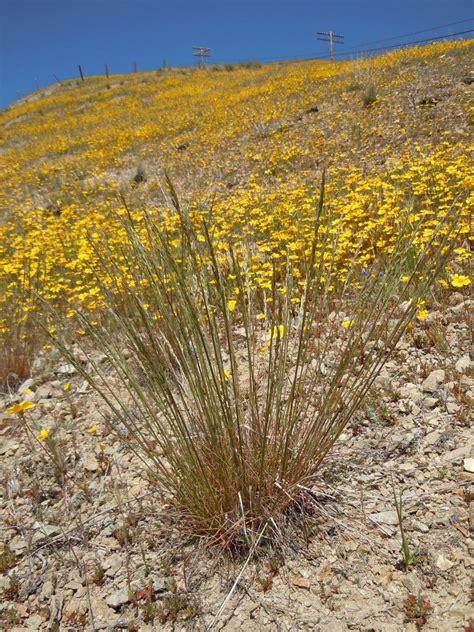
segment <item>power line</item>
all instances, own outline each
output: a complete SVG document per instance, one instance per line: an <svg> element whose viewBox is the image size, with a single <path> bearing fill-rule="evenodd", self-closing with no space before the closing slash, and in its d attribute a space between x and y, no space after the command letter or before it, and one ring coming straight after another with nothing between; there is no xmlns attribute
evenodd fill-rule
<svg viewBox="0 0 474 632"><path fill-rule="evenodd" d="M361 48L345 50L344 52L334 53L334 56L343 56L351 52L363 54L367 52L371 52L387 50L396 48L400 48L421 43L425 43L472 33L474 29L453 33L448 33L440 36L413 41L400 43L395 45L362 50ZM306 61L323 60L328 58L328 55L310 57L306 55L295 55L284 59L261 59L259 63L282 63L294 61ZM242 59L232 62L235 63L245 63L248 59ZM464 23L471 20L464 20L459 23ZM227 60L220 63L229 63ZM395 36L398 38L403 36Z"/></svg>
<svg viewBox="0 0 474 632"><path fill-rule="evenodd" d="M436 37L426 38L419 40L407 42L402 43L389 46L385 46L361 50L356 50L352 52L359 53L363 54L371 52L386 50L423 43L431 42L466 34L473 33L474 29L463 31L455 33L446 34ZM335 53L334 56L338 56L345 55L352 51L346 51L343 53ZM327 56L316 58L317 59L326 59Z"/></svg>
<svg viewBox="0 0 474 632"><path fill-rule="evenodd" d="M474 21L474 18L471 18L449 23L413 32L401 35L394 36L366 43L356 45L350 48L345 50L345 52L350 52L355 49L359 49L368 46L370 46L384 42L392 41L397 39L401 39L406 37L410 37L442 28L446 28L452 26L466 23Z"/></svg>

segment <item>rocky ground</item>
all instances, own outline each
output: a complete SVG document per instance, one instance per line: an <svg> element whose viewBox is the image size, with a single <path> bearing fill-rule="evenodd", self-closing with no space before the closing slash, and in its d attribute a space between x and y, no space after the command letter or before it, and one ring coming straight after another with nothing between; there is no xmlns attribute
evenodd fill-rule
<svg viewBox="0 0 474 632"><path fill-rule="evenodd" d="M345 431L323 468L319 482L305 496L307 518L291 523L283 550L260 555L245 566L245 558L230 560L223 554L182 539L168 507L159 502L139 463L105 427L99 402L71 367L50 355L51 368L45 369L49 350L38 361L35 376L0 399L1 468L0 547L0 619L5 630L247 630L317 630L335 632L347 630L396 632L472 630L474 623L470 580L473 564L474 505L473 501L474 459L468 419L474 392L469 351L470 336L467 295L454 293L448 307L433 312L406 335L377 380L365 406ZM64 455L64 478L36 438L43 428L54 428L59 454ZM400 532L393 494L402 495L404 529L414 561L407 570L404 566ZM36 405L20 414L9 414L6 409L23 400Z"/></svg>

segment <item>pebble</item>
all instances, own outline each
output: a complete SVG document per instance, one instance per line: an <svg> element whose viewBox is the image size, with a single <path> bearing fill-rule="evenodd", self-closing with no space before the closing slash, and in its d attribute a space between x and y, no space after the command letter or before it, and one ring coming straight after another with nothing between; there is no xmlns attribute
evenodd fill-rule
<svg viewBox="0 0 474 632"><path fill-rule="evenodd" d="M464 470L471 473L474 473L474 458L468 458L464 459Z"/></svg>
<svg viewBox="0 0 474 632"><path fill-rule="evenodd" d="M471 364L469 354L465 354L456 362L455 366L455 370L459 373L464 373L470 368Z"/></svg>
<svg viewBox="0 0 474 632"><path fill-rule="evenodd" d="M116 610L120 609L121 607L129 602L129 594L127 588L121 588L112 593L106 597L106 604L110 607Z"/></svg>
<svg viewBox="0 0 474 632"><path fill-rule="evenodd" d="M376 522L383 524L393 525L397 525L399 521L398 522L398 517L396 511L383 511L376 513L370 514L370 518Z"/></svg>
<svg viewBox="0 0 474 632"><path fill-rule="evenodd" d="M429 526L422 522L417 520L413 520L412 524L415 529L423 533L427 533L429 530Z"/></svg>
<svg viewBox="0 0 474 632"><path fill-rule="evenodd" d="M424 400L424 406L429 409L433 409L437 404L439 399L431 397L426 397Z"/></svg>
<svg viewBox="0 0 474 632"><path fill-rule="evenodd" d="M61 528L55 525L47 524L36 523L32 526L36 529L33 535L32 540L32 544L35 545L47 540L49 538L58 535L62 532Z"/></svg>
<svg viewBox="0 0 474 632"><path fill-rule="evenodd" d="M97 459L93 456L87 456L84 462L84 468L88 471L93 472L97 471L99 467L99 463Z"/></svg>
<svg viewBox="0 0 474 632"><path fill-rule="evenodd" d="M421 583L419 579L414 572L406 575L402 578L402 584L406 587L408 591L414 595L418 595L421 589Z"/></svg>
<svg viewBox="0 0 474 632"><path fill-rule="evenodd" d="M32 614L25 622L28 628L29 629L34 630L36 631L41 629L43 624L43 617L37 614Z"/></svg>
<svg viewBox="0 0 474 632"><path fill-rule="evenodd" d="M439 554L435 562L438 569L442 571L446 571L450 569L451 569L454 564L453 562L449 560L441 554Z"/></svg>
<svg viewBox="0 0 474 632"><path fill-rule="evenodd" d="M421 387L423 392L433 393L437 391L438 385L445 381L445 371L441 369L438 369L431 372L428 376L423 382Z"/></svg>

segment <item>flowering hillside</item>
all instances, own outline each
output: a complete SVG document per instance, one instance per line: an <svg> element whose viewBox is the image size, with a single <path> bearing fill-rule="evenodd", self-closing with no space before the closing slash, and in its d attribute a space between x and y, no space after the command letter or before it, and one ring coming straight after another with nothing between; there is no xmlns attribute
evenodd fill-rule
<svg viewBox="0 0 474 632"><path fill-rule="evenodd" d="M1 468L0 621L5 629L76 630L125 628L132 630L335 630L437 630L471 629L469 592L474 462L468 436L474 393L469 354L470 227L473 197L470 137L473 42L446 42L356 61L226 65L64 81L29 95L0 114L0 439ZM223 565L215 547L227 554Z"/></svg>
<svg viewBox="0 0 474 632"><path fill-rule="evenodd" d="M86 82L67 81L26 98L0 115L2 127L0 270L2 329L10 327L10 299L18 300L18 291L29 310L31 288L65 308L83 306L93 311L100 301L100 292L94 278L94 234L103 229L110 235L112 248L121 243L121 229L113 212L124 208L119 193L127 199L137 219L144 207L154 213L165 229L179 241L179 221L164 192L165 171L197 217L211 208L218 236L233 234L236 240L253 242L250 281L265 290L275 262L284 260L288 249L296 262L308 246L308 233L322 171L326 169L327 193L335 230L341 230L338 257L343 273L357 246L359 260L363 266L394 243L401 209L410 208L410 221L419 223L419 245L425 243L436 220L460 204L465 210L455 261L462 263L466 257L466 240L469 229L468 193L472 178L469 170L467 120L471 113L467 94L470 88L462 82L462 66L467 68L473 51L469 42L449 43L394 53L372 60L340 63L312 62L198 70L180 69L129 76L87 78ZM451 285L467 283L463 276L454 276Z"/></svg>

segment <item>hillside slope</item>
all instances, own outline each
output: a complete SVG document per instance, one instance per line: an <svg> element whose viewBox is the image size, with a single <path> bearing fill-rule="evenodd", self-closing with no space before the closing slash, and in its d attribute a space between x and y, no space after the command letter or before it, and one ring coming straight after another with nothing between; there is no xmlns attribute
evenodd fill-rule
<svg viewBox="0 0 474 632"><path fill-rule="evenodd" d="M470 162L473 42L439 44L352 62L318 62L189 69L63 82L28 96L0 114L0 482L0 628L8 630L164 630L367 632L448 632L473 629L470 578L474 553L473 452L470 424L474 394L470 357L469 239L473 181ZM227 418L230 437L237 427L250 444L258 436L301 463L291 441L298 431L289 412L288 442L274 440L270 431L260 431L248 402L258 392L262 408L284 419L299 370L290 353L274 373L261 364L305 331L317 354L293 394L310 399L299 430L319 419L320 410L344 410L374 353L385 354L386 332L397 325L397 306L419 270L412 261L450 217L459 218L454 255L434 287L402 303L416 315L363 400L350 410L350 419L314 476L304 472L287 494L285 478L260 462L271 492L276 488L293 501L264 520L275 527L250 562L241 552L260 537L243 505L241 489L261 503L263 485L240 484L235 468L229 468L235 522L224 504L220 508L226 527L211 541L197 539L191 521L144 464L151 452L169 478L172 470L184 481L185 459L170 471L171 453L159 448L164 434L171 449L180 433L156 432L156 403L168 373L175 378L163 408L184 392L180 405L201 423L214 393L242 392L242 416L225 407L209 418L212 437ZM216 253L218 284L182 283L184 299L163 324L160 306L176 305L168 271L195 269L188 261L209 264L205 247ZM372 278L390 291L382 319L370 338L358 338L360 329L351 314L358 309L370 330L380 303L350 287L343 302L331 299L356 269L357 290ZM149 227L162 239L145 262L170 262L169 268L132 269L126 229L129 236L146 236ZM370 274L370 265L392 251L403 226L415 232L415 242L393 274ZM213 353L198 356L195 329L178 317L182 311L216 324ZM245 355L247 307L256 321L253 352L259 386L267 381L278 400L251 386ZM171 348L171 363L164 364L160 353L168 331L180 331L186 344ZM212 474L221 472L227 445L223 439L218 450L202 452ZM84 377L97 374L117 405L112 411ZM312 329L296 313L302 296L315 296ZM147 365L147 341L138 314L159 339L157 356ZM67 361L50 343L34 318L38 312L47 332L68 342ZM182 367L210 366L213 380L192 382ZM140 343L134 347L110 326L117 314ZM352 365L338 360L337 349L356 339ZM403 552L394 492L403 503L403 525L408 547ZM315 262L320 275L307 293L302 279ZM198 453L203 425L186 436L186 444ZM187 259L180 248L188 235L201 258ZM206 486L210 496L197 496L200 508L219 498L215 483ZM123 420L151 421L136 435ZM222 313L235 330L222 343ZM207 301L213 287L224 288L216 305ZM203 289L205 315L190 289ZM314 221L324 189L324 222ZM43 297L60 317L48 322ZM236 339L237 363L231 364L229 340ZM152 443L152 452L138 451L144 436ZM312 466L318 446L311 442L307 452ZM231 541L233 555L218 555ZM124 381L114 361L123 359ZM189 349L189 364L182 363L183 348ZM103 312L105 299L118 310ZM101 330L108 354L99 350Z"/></svg>
<svg viewBox="0 0 474 632"><path fill-rule="evenodd" d="M368 261L388 244L401 208L413 203L414 219L425 217L427 230L438 213L465 201L469 180L468 150L471 84L469 70L474 52L470 42L446 43L393 53L375 59L350 62L310 62L198 70L177 69L131 76L87 78L85 82L69 81L34 94L0 114L2 136L0 190L0 284L8 288L1 299L3 304L27 268L30 280L48 298L66 300L72 304L95 305L97 293L89 270L93 255L84 235L94 227L119 232L109 214L123 205L118 194L122 193L133 208L159 210L171 206L164 187L164 173L168 174L181 197L194 208L212 208L224 232L244 231L277 256L282 245L292 241L299 252L302 235L295 234L295 217L311 213L323 169L327 174L327 192L335 218L342 219L341 260L350 255L354 235L372 234L360 256ZM166 229L175 230L177 220L170 217Z"/></svg>

